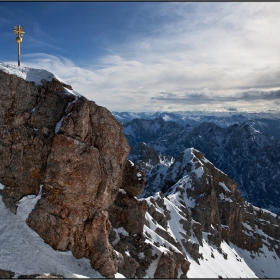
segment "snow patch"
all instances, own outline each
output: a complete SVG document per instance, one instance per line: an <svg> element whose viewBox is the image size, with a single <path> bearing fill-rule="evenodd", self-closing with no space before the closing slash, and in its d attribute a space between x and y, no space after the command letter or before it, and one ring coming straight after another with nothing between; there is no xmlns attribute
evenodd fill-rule
<svg viewBox="0 0 280 280"><path fill-rule="evenodd" d="M120 188L119 187L119 192L123 193L121 194L126 194L126 191L124 189Z"/></svg>
<svg viewBox="0 0 280 280"><path fill-rule="evenodd" d="M113 230L116 234L116 238L112 243L113 247L114 246L120 241L120 235L118 234L121 234L125 236L128 236L129 235L127 231L122 227L118 228L113 228Z"/></svg>
<svg viewBox="0 0 280 280"><path fill-rule="evenodd" d="M55 129L55 133L57 134L61 127L62 123L64 119L64 115L56 125Z"/></svg>
<svg viewBox="0 0 280 280"><path fill-rule="evenodd" d="M225 184L224 182L219 182L219 185L223 187L226 192L231 192Z"/></svg>
<svg viewBox="0 0 280 280"><path fill-rule="evenodd" d="M138 257L140 260L144 260L145 259L145 255L144 252L140 252L138 253Z"/></svg>
<svg viewBox="0 0 280 280"><path fill-rule="evenodd" d="M25 221L28 217L31 212L35 206L38 200L40 200L42 195L42 190L43 184L42 186L41 184L39 193L36 197L36 195L28 195L23 197L19 202L16 215L20 217L21 219Z"/></svg>
<svg viewBox="0 0 280 280"><path fill-rule="evenodd" d="M44 69L37 69L28 67L13 65L14 64L4 63L0 62L0 70L4 71L5 73L15 75L25 80L30 82L34 82L36 86L41 85L42 85L42 80L50 81L54 78L61 82L62 83L66 84L59 77L52 73ZM78 97L82 96L82 95L75 91L64 87L64 93L68 95L73 95Z"/></svg>
<svg viewBox="0 0 280 280"><path fill-rule="evenodd" d="M99 278L103 278L99 273L99 272L91 268L90 260L85 258L77 259L74 257L70 251L63 252L55 250L50 246L44 242L42 238L26 224L21 215L14 215L10 210L6 208L2 200L2 196L0 196L0 268L4 270L9 270L16 273L15 277L17 277L21 274L27 275L38 274L51 274L62 275L66 278L76 278L80 277ZM20 203L25 204L25 200ZM33 198L29 197L28 200Z"/></svg>
<svg viewBox="0 0 280 280"><path fill-rule="evenodd" d="M202 166L198 168L193 171L193 173L195 173L197 178L201 178L203 176L204 172L204 170Z"/></svg>
<svg viewBox="0 0 280 280"><path fill-rule="evenodd" d="M123 274L119 273L116 273L115 276L115 278L126 278Z"/></svg>
<svg viewBox="0 0 280 280"><path fill-rule="evenodd" d="M35 85L39 85L42 84L41 80L43 79L47 81L52 81L53 78L55 78L61 82L62 82L60 78L52 73L46 70L42 69L38 69L21 66L5 63L0 62L0 70L4 71L5 73L15 75L27 81L31 81L35 82Z"/></svg>

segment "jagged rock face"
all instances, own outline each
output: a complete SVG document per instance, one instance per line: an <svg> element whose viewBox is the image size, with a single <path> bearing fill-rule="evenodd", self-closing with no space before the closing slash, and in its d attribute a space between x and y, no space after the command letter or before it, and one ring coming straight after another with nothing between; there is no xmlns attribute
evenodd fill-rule
<svg viewBox="0 0 280 280"><path fill-rule="evenodd" d="M16 211L16 203L24 196L28 194L37 194L39 191L39 186L43 181L48 155L50 152L54 134L54 128L56 124L61 118L68 103L72 101L75 97L62 94L63 86L58 83L48 84L44 87L38 88L18 77L0 71L0 132L2 136L0 140L0 179L3 184L7 186L3 191L3 199L6 205L14 212Z"/></svg>
<svg viewBox="0 0 280 280"><path fill-rule="evenodd" d="M151 148L147 145L144 143L139 143L139 144L135 146L130 150L129 159L138 165L143 171L147 172L155 165L160 163L160 159L155 150Z"/></svg>
<svg viewBox="0 0 280 280"><path fill-rule="evenodd" d="M43 85L38 87L17 77L0 71L0 116L1 132L3 136L0 140L0 182L6 186L2 192L4 202L12 211L16 213L16 204L23 196L31 194L38 194L40 185L43 184L43 195L27 219L28 225L37 232L49 244L54 248L60 250L71 250L76 258L86 257L90 259L92 266L105 276L112 277L117 272L119 259L109 242L108 237L111 227L107 210L113 204L123 180L123 175L129 150L129 146L122 132L122 125L118 123L107 109L99 106L83 97L78 98L70 94L66 94L62 83L55 79L51 82L43 81ZM133 180L126 183L128 189ZM137 170L134 181L138 181ZM136 190L137 195L141 187Z"/></svg>
<svg viewBox="0 0 280 280"><path fill-rule="evenodd" d="M147 145L146 143L140 143L137 145L132 147L129 154L129 158L130 160L138 165L140 169L146 173L148 173L152 168L158 164L164 163L165 165L169 165L173 162L174 158L170 156L166 156L159 154L157 154L155 150Z"/></svg>
<svg viewBox="0 0 280 280"><path fill-rule="evenodd" d="M143 232L146 222L146 213L148 209L148 203L144 200L139 200L134 197L123 188L119 192L114 203L109 209L109 216L112 226L109 238L111 243L115 250L121 254L121 260L119 263L119 272L126 277L131 278L137 277L142 278L147 276L147 272L152 262L156 260L158 262L153 272L148 277L163 278L173 278L182 275L178 275L180 268L184 278L189 268L189 263L181 253L167 249L164 254L157 250L157 246L148 241ZM156 209L154 209L154 216L160 223L165 217L156 214ZM172 243L179 244L174 240L169 240L172 238L168 235L164 235L165 238ZM142 190L144 187L145 181L142 181ZM166 232L162 231L158 235ZM158 251L158 254L153 252Z"/></svg>
<svg viewBox="0 0 280 280"><path fill-rule="evenodd" d="M147 205L145 201L140 201L130 195L119 192L113 205L109 208L110 220L114 228L122 227L131 234L142 234L143 228L145 221L145 214L147 210Z"/></svg>
<svg viewBox="0 0 280 280"><path fill-rule="evenodd" d="M211 244L216 246L226 260L227 256L220 247L222 241L235 244L240 248L252 252L260 253L264 245L268 247L269 250L274 251L280 258L279 249L280 244L279 239L280 221L278 216L269 212L255 207L245 201L240 194L234 181L218 169L210 162L206 159L202 153L194 149L188 149L176 159L174 163L170 166L160 182L156 183L165 191L164 196L160 193L146 199L148 206L148 223L145 231L146 235L151 230L156 233L175 247L184 255L184 253L190 255L197 263L204 257L199 251L205 239ZM181 225L177 229L170 226L177 219ZM176 240L172 240L171 231L173 236L181 236ZM174 213L177 207L177 217L169 213Z"/></svg>
<svg viewBox="0 0 280 280"><path fill-rule="evenodd" d="M145 173L140 170L137 165L134 165L131 161L127 160L123 174L122 183L122 188L123 188L125 192L132 196L138 196L141 194L143 190L145 185L146 177Z"/></svg>
<svg viewBox="0 0 280 280"><path fill-rule="evenodd" d="M79 98L74 105L69 107L61 126L60 131L54 138L52 149L47 162L44 186L44 195L28 218L27 223L41 235L47 243L60 250L70 249L76 258L85 257L90 258L92 266L97 269L105 276L111 276L118 270L117 256L110 245L108 239L110 228L107 211L108 207L112 204L122 181L122 174L124 169L129 147L121 131L121 125L115 121L109 111L83 98ZM51 222L52 226L48 231L47 224ZM56 238L57 234L61 238Z"/></svg>
<svg viewBox="0 0 280 280"><path fill-rule="evenodd" d="M161 256L156 270L154 274L155 279L156 278L165 278L169 279L176 278L187 278L186 274L189 268L189 264L190 263L185 260L183 255L179 253L170 251L168 252L164 252ZM181 268L183 274L179 275L178 274L178 269Z"/></svg>
<svg viewBox="0 0 280 280"><path fill-rule="evenodd" d="M112 225L112 229L110 233L110 242L116 250L120 253L119 272L123 274L125 277L132 278L136 276L141 277L145 276L145 268L147 268L150 262L147 259L145 263L144 261L138 257L140 252L144 253L151 258L151 254L150 245L145 243L145 239L142 235L145 221L145 216L147 209L147 205L146 201L140 201L136 199L134 195L140 194L144 188L145 182L144 173L139 170L137 166L133 165L130 161L127 161L124 174L124 178L122 186L115 200L113 205L110 206L109 211L109 218ZM134 184L131 180L131 175L135 174L138 179ZM123 229L124 234L119 234L117 229ZM126 253L129 248L130 254Z"/></svg>

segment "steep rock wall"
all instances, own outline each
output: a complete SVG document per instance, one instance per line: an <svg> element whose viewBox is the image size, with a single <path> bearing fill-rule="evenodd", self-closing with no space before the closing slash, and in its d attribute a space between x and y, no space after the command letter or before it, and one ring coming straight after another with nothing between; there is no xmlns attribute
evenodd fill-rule
<svg viewBox="0 0 280 280"><path fill-rule="evenodd" d="M54 248L60 250L71 250L76 258L85 257L90 259L92 266L105 276L112 277L118 270L118 256L109 243L108 238L111 227L107 210L113 204L123 180L123 175L126 165L129 146L122 132L122 127L107 109L99 106L83 97L78 97L65 91L72 88L54 79L50 82L44 81L39 87L16 76L7 74L0 70L0 132L3 136L0 140L0 181L5 187L1 192L5 204L16 214L17 202L24 196L31 194L38 194L40 185L43 185L41 198L27 219L28 225L37 232L49 244Z"/></svg>

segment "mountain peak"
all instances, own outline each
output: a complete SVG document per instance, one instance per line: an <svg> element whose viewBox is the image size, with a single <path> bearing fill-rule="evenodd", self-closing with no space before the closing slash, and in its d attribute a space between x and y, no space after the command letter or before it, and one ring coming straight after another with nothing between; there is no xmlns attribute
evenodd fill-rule
<svg viewBox="0 0 280 280"><path fill-rule="evenodd" d="M211 258L217 258L217 253L214 253L214 247L220 255L219 266L228 267L231 251L234 247L240 258L245 257L248 266L256 272L259 277L275 277L280 272L272 271L266 271L261 259L268 258L275 264L280 258L279 243L277 235L280 223L279 217L272 213L256 208L242 198L233 180L207 160L201 152L193 148L189 148L177 157L174 162L165 172L161 178L153 178L153 182L157 180L158 192L152 196L145 199L149 206L148 210L146 232L151 236L158 235L165 239L162 244L167 241L178 249L182 253L187 255L190 262L190 270L187 275L195 278L195 268L199 269L197 265L203 266ZM235 264L236 272L230 272L226 268L222 273L224 277L242 277L246 267L241 268L239 264ZM147 175L150 185L145 186L146 191L153 186L149 178L154 170ZM247 270L249 277L256 276ZM247 258L246 252L251 252ZM208 276L212 273L210 268Z"/></svg>
<svg viewBox="0 0 280 280"><path fill-rule="evenodd" d="M47 81L52 81L53 78L55 78L61 82L63 82L54 74L44 69L38 69L27 67L22 66L18 66L11 64L0 62L0 70L4 71L5 73L14 75L23 79L27 81L34 82L36 86L37 85L42 84L41 81L43 79Z"/></svg>
<svg viewBox="0 0 280 280"><path fill-rule="evenodd" d="M0 62L0 70L8 74L17 76L17 77L21 78L26 81L32 83L36 86L42 86L44 83L49 82L53 82L60 83L64 88L64 93L69 94L71 94L77 96L81 96L78 92L74 91L71 86L62 81L58 76L44 69L38 69L29 67L21 66L17 66L12 64Z"/></svg>
<svg viewBox="0 0 280 280"><path fill-rule="evenodd" d="M99 270L102 275L113 277L117 271L119 258L110 244L108 238L111 229L108 214L108 208L114 201L123 182L128 193L132 193L138 195L143 183L141 172L127 164L127 157L129 150L129 146L122 132L122 126L107 109L98 105L82 96L78 96L72 93L68 86L46 71L36 70L24 67L17 69L5 64L5 71L17 71L17 75L8 74L0 69L0 132L2 136L0 140L0 179L1 187L0 194L6 207L17 215L18 206L24 201L28 201L29 196L40 196L37 203L24 216L29 227L36 231L44 241L56 250L71 251L76 258L84 257L90 260L92 267ZM34 80L42 82L39 86L27 81L22 78ZM139 182L136 194L132 190L135 185L132 181ZM6 247L0 247L2 252Z"/></svg>

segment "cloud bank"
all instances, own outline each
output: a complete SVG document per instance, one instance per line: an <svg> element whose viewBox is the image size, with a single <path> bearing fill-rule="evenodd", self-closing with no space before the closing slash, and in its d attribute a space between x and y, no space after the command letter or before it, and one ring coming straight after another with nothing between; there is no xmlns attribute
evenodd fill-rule
<svg viewBox="0 0 280 280"><path fill-rule="evenodd" d="M181 110L203 109L220 110L231 110L226 108L237 108L236 110L258 111L266 108L273 110L279 106L280 94L280 38L279 34L280 26L280 3L219 3L172 2L168 3L152 3L157 9L142 9L133 19L136 25L144 14L149 20L150 32L129 34L126 43L112 45L108 51L108 55L93 59L85 66L61 56L42 54L23 55L23 65L38 68L44 68L53 72L75 88L74 89L100 105L104 106L111 110L120 111Z"/></svg>

